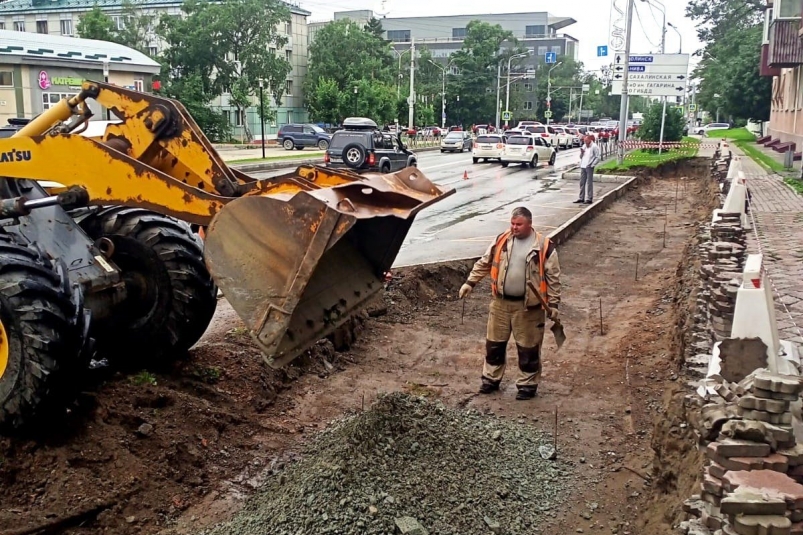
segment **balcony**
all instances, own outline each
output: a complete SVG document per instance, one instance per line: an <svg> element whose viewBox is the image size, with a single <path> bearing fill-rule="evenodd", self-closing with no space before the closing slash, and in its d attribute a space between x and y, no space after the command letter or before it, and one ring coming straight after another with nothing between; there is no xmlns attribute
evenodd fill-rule
<svg viewBox="0 0 803 535"><path fill-rule="evenodd" d="M761 46L760 69L760 76L766 77L781 76L781 68L771 68L769 65L769 44L765 44Z"/></svg>
<svg viewBox="0 0 803 535"><path fill-rule="evenodd" d="M771 69L786 68L792 68L797 66L803 64L803 44L799 35L799 31L801 22L799 18L794 19L777 19L772 22L769 29L769 44L767 48L767 61L766 65ZM762 71L764 67L763 56L762 51Z"/></svg>

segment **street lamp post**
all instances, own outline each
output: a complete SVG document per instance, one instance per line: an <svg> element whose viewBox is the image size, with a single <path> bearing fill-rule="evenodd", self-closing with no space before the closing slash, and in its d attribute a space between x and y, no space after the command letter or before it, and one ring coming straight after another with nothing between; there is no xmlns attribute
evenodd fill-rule
<svg viewBox="0 0 803 535"><path fill-rule="evenodd" d="M507 74L506 100L505 107L505 111L509 111L510 82L510 78L511 62L513 59L525 57L529 56L529 52L518 54L512 56L508 59ZM509 126L509 120L505 119L505 127Z"/></svg>
<svg viewBox="0 0 803 535"><path fill-rule="evenodd" d="M358 116L358 87L354 86L353 90L354 94L354 113L355 117Z"/></svg>
<svg viewBox="0 0 803 535"><path fill-rule="evenodd" d="M667 25L674 30L677 34L679 38L679 49L678 53L682 55L682 36L677 27L670 22L667 22Z"/></svg>
<svg viewBox="0 0 803 535"><path fill-rule="evenodd" d="M263 92L264 80L261 78L258 79L259 85L260 113L261 135L262 154L262 158L265 159L265 142L266 144L265 136L265 132L264 125L265 127L264 114L264 107Z"/></svg>
<svg viewBox="0 0 803 535"><path fill-rule="evenodd" d="M403 77L401 73L401 61L404 54L410 51L410 49L407 49L401 52L396 51L395 48L391 48L398 57L398 64L397 95L397 99L400 98L400 84Z"/></svg>
<svg viewBox="0 0 803 535"><path fill-rule="evenodd" d="M558 62L548 70L548 90L547 99L548 107L551 113L551 75L552 70L562 64L562 61ZM547 125L551 124L551 114L550 112L550 117L547 117Z"/></svg>
<svg viewBox="0 0 803 535"><path fill-rule="evenodd" d="M110 67L109 62L105 61L103 63L103 70L104 82L108 84L109 78L109 71ZM110 120L110 112L107 106L105 109L105 120L108 121Z"/></svg>
<svg viewBox="0 0 803 535"><path fill-rule="evenodd" d="M445 88L446 74L446 70L451 63L450 61L445 67L440 66L439 64L434 61L430 59L429 61L434 65L439 68L442 72L442 112L441 116L442 120L442 124L441 128L445 130L446 124L446 109Z"/></svg>

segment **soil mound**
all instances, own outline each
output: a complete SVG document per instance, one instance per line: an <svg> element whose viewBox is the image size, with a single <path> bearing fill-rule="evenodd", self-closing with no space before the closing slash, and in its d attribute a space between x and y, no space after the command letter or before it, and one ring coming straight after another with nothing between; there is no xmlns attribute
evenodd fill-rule
<svg viewBox="0 0 803 535"><path fill-rule="evenodd" d="M463 535L486 534L492 531L514 534L532 534L548 512L560 503L568 474L562 463L543 460L538 454L538 447L544 437L526 423L500 420L471 410L450 409L439 402L398 393L381 396L370 410L346 417L336 422L307 445L302 460L281 471L276 471L265 486L232 521L212 529L207 535L242 535L318 533L361 534L393 533L397 518L412 517L430 533Z"/></svg>

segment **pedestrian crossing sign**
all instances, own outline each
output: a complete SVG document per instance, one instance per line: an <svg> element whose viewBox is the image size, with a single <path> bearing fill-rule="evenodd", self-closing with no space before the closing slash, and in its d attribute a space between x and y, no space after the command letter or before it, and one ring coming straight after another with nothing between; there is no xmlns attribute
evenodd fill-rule
<svg viewBox="0 0 803 535"><path fill-rule="evenodd" d="M502 119L506 121L508 121L512 119L512 113L509 111L503 111L502 115Z"/></svg>

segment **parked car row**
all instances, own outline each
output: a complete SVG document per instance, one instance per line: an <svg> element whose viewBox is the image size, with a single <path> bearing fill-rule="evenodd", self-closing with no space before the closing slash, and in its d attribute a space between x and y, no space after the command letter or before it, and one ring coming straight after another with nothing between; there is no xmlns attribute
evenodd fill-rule
<svg viewBox="0 0 803 535"><path fill-rule="evenodd" d="M499 134L491 134L479 135L473 143L472 160L476 165L481 159L484 163L493 160L500 162L503 167L508 167L510 163L517 163L534 168L542 161L554 166L557 152L556 148L549 144L545 138L525 131L516 132L508 131L505 135Z"/></svg>

